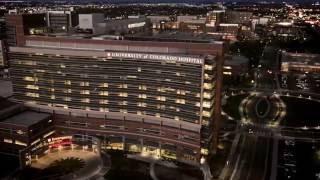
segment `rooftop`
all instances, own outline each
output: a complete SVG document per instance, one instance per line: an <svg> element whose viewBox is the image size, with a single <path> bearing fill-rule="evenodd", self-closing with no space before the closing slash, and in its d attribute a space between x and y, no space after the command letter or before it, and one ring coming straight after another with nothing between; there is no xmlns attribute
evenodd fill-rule
<svg viewBox="0 0 320 180"><path fill-rule="evenodd" d="M44 113L40 113L32 111L25 111L23 112L6 119L1 122L2 123L12 124L22 126L27 126L27 127L37 123L41 121L46 118L50 117L50 114Z"/></svg>

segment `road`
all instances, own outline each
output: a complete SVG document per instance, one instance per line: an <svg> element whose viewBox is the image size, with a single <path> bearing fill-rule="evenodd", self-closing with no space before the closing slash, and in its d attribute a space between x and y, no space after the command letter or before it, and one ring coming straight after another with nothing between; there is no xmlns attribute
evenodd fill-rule
<svg viewBox="0 0 320 180"><path fill-rule="evenodd" d="M268 137L258 136L254 134L248 134L242 130L241 136L237 141L237 146L234 146L232 149L226 165L221 174L219 178L221 180L261 180L268 179L269 174L271 170L272 160L272 148L273 142L272 137Z"/></svg>

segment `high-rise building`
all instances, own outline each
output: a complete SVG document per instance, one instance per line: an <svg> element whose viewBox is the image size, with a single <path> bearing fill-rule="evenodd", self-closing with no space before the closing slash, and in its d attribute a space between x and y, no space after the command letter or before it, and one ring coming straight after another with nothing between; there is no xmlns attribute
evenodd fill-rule
<svg viewBox="0 0 320 180"><path fill-rule="evenodd" d="M207 154L209 142L217 143L217 134L219 126L223 52L224 46L223 42L182 42L118 40L98 40L68 36L66 37L24 36L24 44L10 47L9 58L11 66L11 75L13 80L14 98L32 108L42 111L52 113L56 129L59 134L87 136L88 135L98 137L102 140L102 147L126 150L156 157L166 157L188 162L200 162L201 154Z"/></svg>

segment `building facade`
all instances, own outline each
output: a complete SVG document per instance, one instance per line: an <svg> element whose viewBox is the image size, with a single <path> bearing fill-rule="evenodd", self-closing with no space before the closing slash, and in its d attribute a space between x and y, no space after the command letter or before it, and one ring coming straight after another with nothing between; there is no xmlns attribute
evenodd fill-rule
<svg viewBox="0 0 320 180"><path fill-rule="evenodd" d="M24 103L28 106L41 111L52 113L57 133L64 135L75 134L85 136L96 136L102 140L103 147L107 148L120 149L160 158L160 157L176 159L187 162L200 162L201 154L206 155L211 141L215 144L217 135L220 116L220 104L222 73L222 63L224 44L219 42L203 43L168 42L109 40L77 39L59 37L24 36L25 44L20 46L11 46L9 54L15 99Z"/></svg>

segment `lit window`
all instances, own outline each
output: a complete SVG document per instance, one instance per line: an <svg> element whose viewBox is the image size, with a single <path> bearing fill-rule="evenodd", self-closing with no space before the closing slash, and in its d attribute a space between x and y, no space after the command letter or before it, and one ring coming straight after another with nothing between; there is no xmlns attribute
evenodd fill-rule
<svg viewBox="0 0 320 180"><path fill-rule="evenodd" d="M108 87L108 83L102 83L98 86L101 87Z"/></svg>
<svg viewBox="0 0 320 180"><path fill-rule="evenodd" d="M13 140L11 139L4 138L4 142L7 143L13 143Z"/></svg>
<svg viewBox="0 0 320 180"><path fill-rule="evenodd" d="M85 98L80 100L82 101L80 102L86 103L90 103L90 99L89 98Z"/></svg>
<svg viewBox="0 0 320 180"><path fill-rule="evenodd" d="M102 104L108 104L108 100L100 100L99 103Z"/></svg>
<svg viewBox="0 0 320 180"><path fill-rule="evenodd" d="M80 86L89 86L89 82L82 82L81 81Z"/></svg>
<svg viewBox="0 0 320 180"><path fill-rule="evenodd" d="M157 117L161 117L160 114L161 113L156 113L155 116Z"/></svg>
<svg viewBox="0 0 320 180"><path fill-rule="evenodd" d="M146 103L140 102L138 104L139 107L146 107L148 105Z"/></svg>
<svg viewBox="0 0 320 180"><path fill-rule="evenodd" d="M209 101L203 101L203 107L208 108L212 107L211 106L211 102Z"/></svg>
<svg viewBox="0 0 320 180"><path fill-rule="evenodd" d="M37 62L35 61L25 61L24 64L27 65L37 65Z"/></svg>
<svg viewBox="0 0 320 180"><path fill-rule="evenodd" d="M202 113L204 117L211 117L211 113L208 111L203 111Z"/></svg>
<svg viewBox="0 0 320 180"><path fill-rule="evenodd" d="M123 102L119 102L119 105L127 105L127 101L121 101Z"/></svg>
<svg viewBox="0 0 320 180"><path fill-rule="evenodd" d="M139 90L147 90L147 87L144 85L139 85Z"/></svg>
<svg viewBox="0 0 320 180"><path fill-rule="evenodd" d="M27 146L27 144L22 142L23 141L15 140L15 144L18 145L23 146Z"/></svg>
<svg viewBox="0 0 320 180"><path fill-rule="evenodd" d="M120 109L120 112L123 113L127 113L127 110L123 109Z"/></svg>
<svg viewBox="0 0 320 180"><path fill-rule="evenodd" d="M32 93L28 92L27 91L26 96L33 97L39 97L39 94L37 93Z"/></svg>
<svg viewBox="0 0 320 180"><path fill-rule="evenodd" d="M166 101L166 97L164 96L157 96L157 100L162 101Z"/></svg>
<svg viewBox="0 0 320 180"><path fill-rule="evenodd" d="M207 99L211 99L212 95L211 93L204 92L203 97Z"/></svg>
<svg viewBox="0 0 320 180"><path fill-rule="evenodd" d="M65 88L64 93L72 93L72 90L70 89L66 89Z"/></svg>
<svg viewBox="0 0 320 180"><path fill-rule="evenodd" d="M173 118L177 121L179 121L181 119L177 116L176 116Z"/></svg>
<svg viewBox="0 0 320 180"><path fill-rule="evenodd" d="M90 91L88 90L82 90L81 89L80 94L85 94L86 95L90 94Z"/></svg>
<svg viewBox="0 0 320 180"><path fill-rule="evenodd" d="M127 97L128 95L128 93L124 92L119 93L119 96L122 97Z"/></svg>
<svg viewBox="0 0 320 180"><path fill-rule="evenodd" d="M48 89L52 92L54 92L56 90L53 88Z"/></svg>
<svg viewBox="0 0 320 180"><path fill-rule="evenodd" d="M212 80L213 79L212 75L206 74L205 75L205 80Z"/></svg>
<svg viewBox="0 0 320 180"><path fill-rule="evenodd" d="M107 108L99 108L99 111L102 112L109 112L109 109Z"/></svg>
<svg viewBox="0 0 320 180"><path fill-rule="evenodd" d="M101 91L100 90L99 95L104 96L108 96L108 91Z"/></svg>
<svg viewBox="0 0 320 180"><path fill-rule="evenodd" d="M28 76L24 77L24 80L27 81L32 81L37 82L38 80L38 78L37 77L33 77Z"/></svg>
<svg viewBox="0 0 320 180"><path fill-rule="evenodd" d="M63 64L60 64L61 69L62 68L66 68L67 67Z"/></svg>
<svg viewBox="0 0 320 180"><path fill-rule="evenodd" d="M147 95L145 94L139 94L139 98L146 99L147 97Z"/></svg>
<svg viewBox="0 0 320 180"><path fill-rule="evenodd" d="M141 72L141 67L138 67L137 71L140 72Z"/></svg>
<svg viewBox="0 0 320 180"><path fill-rule="evenodd" d="M65 82L65 85L71 85L71 81L69 80L65 80L64 84Z"/></svg>
<svg viewBox="0 0 320 180"><path fill-rule="evenodd" d="M200 107L201 103L200 102L196 102L196 106L199 107Z"/></svg>
<svg viewBox="0 0 320 180"><path fill-rule="evenodd" d="M126 89L128 87L127 84L122 84L118 86L120 87L118 88L125 88Z"/></svg>
<svg viewBox="0 0 320 180"><path fill-rule="evenodd" d="M205 70L213 70L213 66L211 65L205 65Z"/></svg>
<svg viewBox="0 0 320 180"><path fill-rule="evenodd" d="M71 97L64 97L64 101L71 101Z"/></svg>
<svg viewBox="0 0 320 180"><path fill-rule="evenodd" d="M157 90L159 92L165 92L167 90L163 87L158 87Z"/></svg>
<svg viewBox="0 0 320 180"><path fill-rule="evenodd" d="M51 98L53 100L56 98L55 95L51 95L50 99Z"/></svg>
<svg viewBox="0 0 320 180"><path fill-rule="evenodd" d="M204 89L206 89L211 90L213 87L213 85L209 83L204 83Z"/></svg>
<svg viewBox="0 0 320 180"><path fill-rule="evenodd" d="M179 104L185 104L185 99L176 99L176 101L175 102Z"/></svg>
<svg viewBox="0 0 320 180"><path fill-rule="evenodd" d="M26 88L29 89L38 90L40 88L36 85L27 85Z"/></svg>
<svg viewBox="0 0 320 180"><path fill-rule="evenodd" d="M177 94L184 95L187 93L183 90L177 90Z"/></svg>

